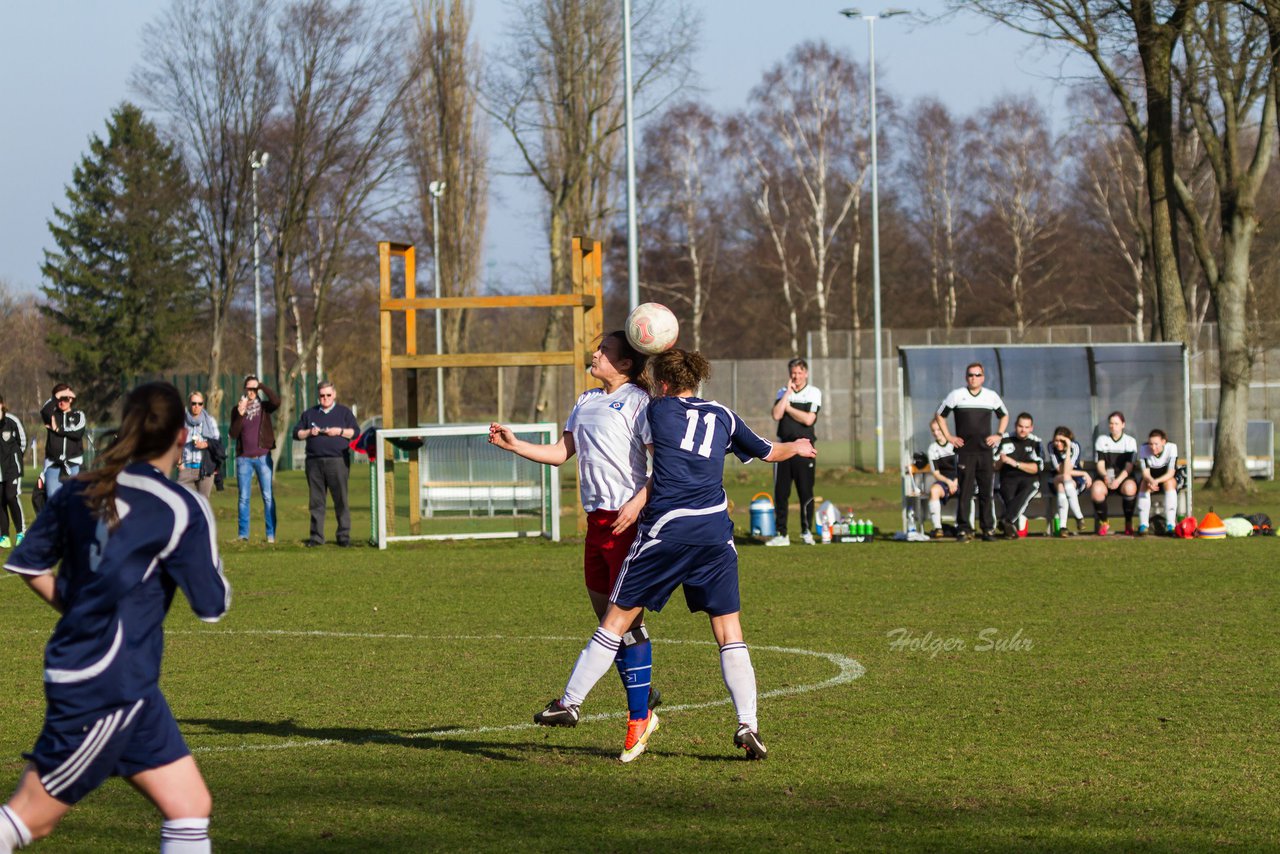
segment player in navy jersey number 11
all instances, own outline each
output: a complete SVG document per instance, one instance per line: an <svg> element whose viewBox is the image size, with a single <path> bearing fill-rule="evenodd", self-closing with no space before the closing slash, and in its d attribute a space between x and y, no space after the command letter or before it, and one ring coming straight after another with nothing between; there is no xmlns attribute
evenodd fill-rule
<svg viewBox="0 0 1280 854"><path fill-rule="evenodd" d="M657 396L647 408L654 453L652 474L644 489L629 504L642 505L638 534L622 567L600 625L577 660L561 698L552 701L533 718L542 725L575 725L581 704L596 682L608 671L624 634L644 609L661 610L677 587L682 586L690 612L706 611L719 650L722 674L736 710L738 723L733 742L751 759L764 759L767 751L759 735L754 672L741 628L737 556L723 483L724 456L730 451L743 460L785 461L795 456L816 457L816 451L809 439L772 443L753 433L736 413L715 402L694 398L694 392L709 377L709 365L700 354L672 349L649 359Z"/></svg>
<svg viewBox="0 0 1280 854"><path fill-rule="evenodd" d="M119 434L92 471L63 483L4 567L21 576L38 595L62 615L45 649L46 720L13 797L0 809L0 854L7 854L51 833L68 809L111 776L124 777L163 813L161 852L209 852L210 794L158 686L163 644L162 623L178 587L201 620L218 621L229 605L230 589L223 576L212 515L205 498L168 480L186 441L183 400L171 384L151 382L126 396Z"/></svg>

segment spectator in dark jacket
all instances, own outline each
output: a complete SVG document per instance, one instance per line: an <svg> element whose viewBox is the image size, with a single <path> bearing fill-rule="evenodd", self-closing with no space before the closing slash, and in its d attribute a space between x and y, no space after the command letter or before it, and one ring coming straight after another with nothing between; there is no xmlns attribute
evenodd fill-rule
<svg viewBox="0 0 1280 854"><path fill-rule="evenodd" d="M20 420L6 409L4 398L0 395L0 548L7 548L16 543L10 539L10 518L13 522L17 543L24 538L25 520L19 497L24 466L24 456L27 445L26 435Z"/></svg>
<svg viewBox="0 0 1280 854"><path fill-rule="evenodd" d="M264 507L265 529L268 544L275 542L276 523L275 506L272 489L272 465L271 450L276 446L271 416L281 405L278 395L261 383L258 377L249 374L244 381L244 392L231 416L229 435L236 443L236 474L238 485L238 539L246 542L249 537L250 497L251 479L256 473Z"/></svg>
<svg viewBox="0 0 1280 854"><path fill-rule="evenodd" d="M45 492L50 499L55 495L63 481L78 474L83 463L83 443L87 425L87 418L84 412L74 408L76 396L69 384L61 383L54 386L50 399L41 408L41 419L46 429L45 464L42 475Z"/></svg>
<svg viewBox="0 0 1280 854"><path fill-rule="evenodd" d="M330 493L333 498L337 522L336 541L341 548L350 545L350 516L348 500L348 484L350 464L350 442L359 431L358 422L350 409L336 401L336 387L326 380L318 385L318 404L304 411L294 429L295 439L306 441L306 469L310 499L310 536L306 546L318 546L324 544L325 493Z"/></svg>

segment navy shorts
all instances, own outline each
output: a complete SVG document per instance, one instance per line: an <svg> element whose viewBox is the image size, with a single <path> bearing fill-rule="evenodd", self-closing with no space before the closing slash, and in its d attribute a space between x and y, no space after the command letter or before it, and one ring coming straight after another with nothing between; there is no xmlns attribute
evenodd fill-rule
<svg viewBox="0 0 1280 854"><path fill-rule="evenodd" d="M939 481L935 481L934 484L940 486L942 490L942 496L940 500L943 503L949 500L953 495L949 484Z"/></svg>
<svg viewBox="0 0 1280 854"><path fill-rule="evenodd" d="M112 776L127 777L174 762L190 753L179 731L176 721L161 692L157 689L145 698L119 706L84 711L83 707L49 701L44 727L32 751L24 755L35 767L48 794L65 804L75 804Z"/></svg>
<svg viewBox="0 0 1280 854"><path fill-rule="evenodd" d="M611 601L622 608L641 607L654 611L660 611L678 586L683 586L686 603L691 612L705 611L711 616L722 616L740 611L737 553L732 541L719 544L688 544L662 541L642 534L633 545L612 592Z"/></svg>

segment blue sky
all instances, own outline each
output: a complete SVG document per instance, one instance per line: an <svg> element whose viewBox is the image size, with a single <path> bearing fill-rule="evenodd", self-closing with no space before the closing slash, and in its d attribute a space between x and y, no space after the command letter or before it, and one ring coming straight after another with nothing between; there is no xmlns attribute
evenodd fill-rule
<svg viewBox="0 0 1280 854"><path fill-rule="evenodd" d="M141 28L165 9L168 0L44 0L40 3L8 4L0 37L0 112L7 119L0 137L0 278L17 291L32 291L39 285L42 250L51 245L46 225L54 205L65 204L64 188L92 133L101 133L110 108L132 95L127 82L141 47ZM1054 80L1061 62L1026 39L971 17L923 28L898 17L876 24L878 86L903 100L926 95L939 97L958 113L970 112L1004 93L1033 93L1061 115L1066 92ZM861 62L867 58L866 24L836 14L852 0L690 0L703 14L702 38L696 61L702 97L719 111L739 108L763 70L807 38L846 42ZM488 277L515 285L537 280L545 266L538 199L519 178L497 178L486 250ZM500 46L504 33L503 0L475 0L478 39L486 50ZM938 0L921 3L859 3L867 14L895 6L926 11L941 8ZM517 166L503 138L494 131L495 171Z"/></svg>

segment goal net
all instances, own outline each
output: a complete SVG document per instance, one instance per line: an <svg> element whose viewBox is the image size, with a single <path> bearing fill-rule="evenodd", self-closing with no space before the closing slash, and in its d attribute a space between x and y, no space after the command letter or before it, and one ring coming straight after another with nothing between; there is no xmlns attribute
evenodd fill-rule
<svg viewBox="0 0 1280 854"><path fill-rule="evenodd" d="M488 444L488 424L476 425L443 425L377 430L378 461L372 483L376 543L383 550L389 542L440 539L543 537L559 541L560 489L558 468L535 463ZM509 425L519 439L539 444L552 444L562 431L555 423ZM392 449L408 450L409 462L394 462Z"/></svg>

